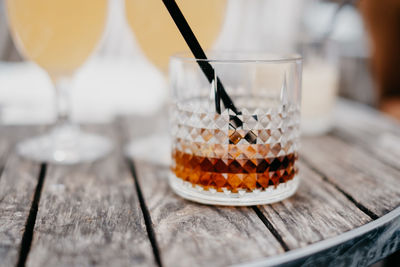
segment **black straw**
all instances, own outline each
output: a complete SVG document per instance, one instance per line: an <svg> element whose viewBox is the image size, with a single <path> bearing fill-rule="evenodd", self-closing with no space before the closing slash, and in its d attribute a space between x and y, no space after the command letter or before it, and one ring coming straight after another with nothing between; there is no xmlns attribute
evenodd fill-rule
<svg viewBox="0 0 400 267"><path fill-rule="evenodd" d="M219 78L215 76L215 71L211 65L208 61L205 53L186 20L178 6L174 0L162 0L167 9L194 56L197 59L202 59L197 61L198 64L210 83L216 80L215 101L215 105L217 113L221 113L219 102L221 98L225 107L232 110L237 114L239 113L232 100L227 93ZM236 126L242 125L242 121L235 121Z"/></svg>

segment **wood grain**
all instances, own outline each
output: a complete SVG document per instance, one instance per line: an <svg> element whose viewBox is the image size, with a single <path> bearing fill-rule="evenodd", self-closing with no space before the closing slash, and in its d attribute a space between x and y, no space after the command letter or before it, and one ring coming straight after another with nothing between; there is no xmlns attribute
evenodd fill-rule
<svg viewBox="0 0 400 267"><path fill-rule="evenodd" d="M7 159L13 151L15 143L15 142L21 138L22 132L26 131L27 127L22 127L8 126L0 125L0 169L1 169L5 166Z"/></svg>
<svg viewBox="0 0 400 267"><path fill-rule="evenodd" d="M372 221L371 213L379 217L400 206L400 170L396 147L400 142L395 137L400 136L400 130L396 123L370 110L343 102L336 113L336 126L331 135L303 139L300 157L302 182L298 191L292 198L276 204L249 208L220 207L200 205L185 200L175 195L168 186L167 178L168 170L147 163L135 161L136 175L141 195L139 200L132 175L125 163L119 145L112 155L95 163L72 166L48 166L38 210L31 249L27 261L27 266L57 265L62 266L116 265L127 266L134 265L153 266L157 264L153 252L159 255L164 266L223 266L252 261L283 253L285 248L294 249L334 237ZM14 143L21 138L36 131L37 127L0 127L0 166L6 166L0 178L0 266L16 265L23 235L38 177L39 165L19 158L12 151ZM117 143L155 131L154 121L144 117L140 120L125 120L123 124L94 127L97 131L109 129L108 133ZM355 251L362 249L362 244L352 244L351 249ZM384 246L394 247L388 238Z"/></svg>
<svg viewBox="0 0 400 267"><path fill-rule="evenodd" d="M144 266L155 265L150 243L147 236L143 219L132 178L118 148L110 156L93 164L84 164L73 166L49 166L41 199L35 227L35 232L31 250L27 262L27 266L88 266L92 265L105 266Z"/></svg>
<svg viewBox="0 0 400 267"><path fill-rule="evenodd" d="M338 102L337 108L335 110L335 127L332 134L352 145L356 145L367 152L373 157L394 167L400 170L400 122L366 106L343 100Z"/></svg>
<svg viewBox="0 0 400 267"><path fill-rule="evenodd" d="M14 153L15 145L17 142L26 138L37 135L44 132L48 127L47 125L28 126L12 125L0 125L0 169L5 166L8 157L13 153Z"/></svg>
<svg viewBox="0 0 400 267"><path fill-rule="evenodd" d="M321 136L323 137L306 138L302 140L301 156L306 162L323 175L326 176L326 179L338 187L345 193L353 198L354 201L364 206L370 211L378 216L382 216L400 205L400 171L389 166L383 163L373 155L366 153L358 148L331 136Z"/></svg>
<svg viewBox="0 0 400 267"><path fill-rule="evenodd" d="M251 208L240 208L209 206L197 204L185 200L175 195L168 186L167 177L168 169L156 169L151 165L141 162L136 162L137 175L145 201L151 216L152 223L160 251L163 264L167 266L224 266L236 263L242 263L247 261L282 253L283 249L274 237L268 230Z"/></svg>
<svg viewBox="0 0 400 267"><path fill-rule="evenodd" d="M10 126L0 125L0 266L7 266L14 265L18 262L20 249L26 225L38 179L39 169L39 164L23 159L17 156L14 148L15 143L22 139L39 133L44 131L47 126Z"/></svg>
<svg viewBox="0 0 400 267"><path fill-rule="evenodd" d="M0 266L13 266L17 264L23 233L24 235L25 226L30 209L37 182L39 168L38 164L23 160L13 152L8 159L8 161L0 180Z"/></svg>
<svg viewBox="0 0 400 267"><path fill-rule="evenodd" d="M270 205L259 206L259 208L277 231L290 249L300 248L325 239L333 237L362 225L371 221L371 218L358 209L357 207L331 185L327 183L316 173L301 162L300 167L301 183L298 190L294 196L281 202Z"/></svg>

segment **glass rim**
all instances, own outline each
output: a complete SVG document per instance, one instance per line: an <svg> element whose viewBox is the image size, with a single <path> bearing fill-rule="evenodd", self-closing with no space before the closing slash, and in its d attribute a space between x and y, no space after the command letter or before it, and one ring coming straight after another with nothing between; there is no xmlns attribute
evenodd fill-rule
<svg viewBox="0 0 400 267"><path fill-rule="evenodd" d="M200 59L194 58L193 54L188 51L184 51L178 52L174 54L170 57L170 61L175 60L191 62L198 62L221 63L284 63L288 63L293 62L302 61L303 57L298 53L281 54L277 53L259 52L237 51L219 51L211 50L206 52L209 58L205 59ZM226 56L232 56L230 58Z"/></svg>

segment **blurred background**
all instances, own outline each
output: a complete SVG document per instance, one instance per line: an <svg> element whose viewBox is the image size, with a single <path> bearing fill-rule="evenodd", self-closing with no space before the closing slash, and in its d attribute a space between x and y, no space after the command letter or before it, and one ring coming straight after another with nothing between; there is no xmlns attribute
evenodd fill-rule
<svg viewBox="0 0 400 267"><path fill-rule="evenodd" d="M200 42L206 49L232 51L251 51L275 53L299 52L304 56L303 75L303 133L318 134L326 132L329 128L335 102L338 96L371 106L384 112L395 119L400 120L400 0L230 0L177 0ZM106 25L100 42L90 57L75 73L70 90L71 98L72 120L83 123L100 123L109 122L119 115L136 115L150 117L163 111L168 98L168 59L171 54L187 48L160 0L109 0ZM28 57L22 56L12 38L13 33L9 30L5 0L0 0L0 124L26 124L53 123L56 117L55 92L49 74L36 64L27 60L31 51L24 51ZM39 24L29 21L18 31L44 32L43 45L46 38L46 32L36 28ZM82 20L70 26L75 30L85 26L86 21ZM64 40L76 45L81 45L80 40ZM75 17L72 3L71 8L64 11ZM29 14L32 10L21 8L18 12ZM37 0L43 5L52 0ZM41 43L41 36L35 36L35 41Z"/></svg>
<svg viewBox="0 0 400 267"><path fill-rule="evenodd" d="M303 115L313 123L318 122L322 131L328 127L323 117L329 113L337 95L370 105L400 120L400 1L394 0L326 1L306 0L219 0L203 1L187 0L178 2L203 46L213 50L242 51L266 51L275 53L300 52L305 56L303 81L304 99ZM186 48L160 1L128 0L111 0L109 4L107 21L103 37L96 50L74 76L71 91L73 120L81 122L106 122L121 114L152 114L158 112L165 104L168 94L167 62L170 54ZM54 121L54 91L49 77L40 67L23 59L16 48L7 25L7 15L4 0L0 0L0 121L7 124L36 123L48 123Z"/></svg>

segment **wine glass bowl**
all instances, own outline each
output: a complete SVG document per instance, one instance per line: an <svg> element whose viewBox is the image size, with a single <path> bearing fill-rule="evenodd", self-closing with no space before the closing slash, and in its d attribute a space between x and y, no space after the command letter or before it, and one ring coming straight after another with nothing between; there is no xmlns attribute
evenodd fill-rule
<svg viewBox="0 0 400 267"><path fill-rule="evenodd" d="M128 23L141 49L148 59L156 66L165 73L167 73L168 65L170 56L180 51L188 49L186 44L161 0L125 0L125 10ZM178 4L200 42L205 49L210 48L217 37L224 19L224 13L226 4L226 0L203 0L199 1L193 0L176 0Z"/></svg>

